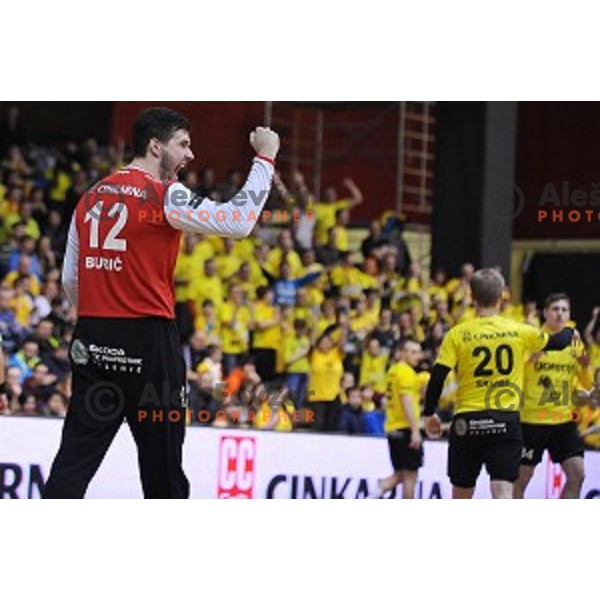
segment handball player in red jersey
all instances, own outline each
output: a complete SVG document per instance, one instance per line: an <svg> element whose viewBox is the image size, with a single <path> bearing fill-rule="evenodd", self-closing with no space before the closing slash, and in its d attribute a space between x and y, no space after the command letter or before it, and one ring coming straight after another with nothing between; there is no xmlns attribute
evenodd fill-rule
<svg viewBox="0 0 600 600"><path fill-rule="evenodd" d="M195 232L239 239L250 234L268 198L280 137L268 128L256 127L249 140L256 154L248 178L239 193L227 203L219 204L196 195L177 181L177 174L192 158L189 120L177 112L166 108L150 108L140 113L133 127L133 163L95 184L78 203L70 225L62 277L65 292L79 315L70 349L74 389L62 433L61 443L44 490L44 498L82 498L123 421L128 423L137 447L141 482L145 498L188 498L190 486L182 467L182 449L185 431L185 367L174 317L174 271L182 232Z"/></svg>

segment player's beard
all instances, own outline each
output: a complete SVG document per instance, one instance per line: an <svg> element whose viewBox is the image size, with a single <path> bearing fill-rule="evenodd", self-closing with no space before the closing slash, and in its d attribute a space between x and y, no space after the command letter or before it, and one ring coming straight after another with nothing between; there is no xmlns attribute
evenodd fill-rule
<svg viewBox="0 0 600 600"><path fill-rule="evenodd" d="M160 176L161 180L166 181L172 180L177 178L177 174L176 169L178 164L169 154L169 153L163 150L161 153L159 166Z"/></svg>

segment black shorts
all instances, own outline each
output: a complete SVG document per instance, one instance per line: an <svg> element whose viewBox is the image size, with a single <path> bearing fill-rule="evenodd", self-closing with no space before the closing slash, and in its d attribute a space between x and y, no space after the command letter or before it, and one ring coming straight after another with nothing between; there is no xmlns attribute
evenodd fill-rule
<svg viewBox="0 0 600 600"><path fill-rule="evenodd" d="M393 431L388 433L388 442L391 462L395 471L417 471L423 464L423 457L424 455L422 443L418 450L409 447L411 439L411 430L409 428Z"/></svg>
<svg viewBox="0 0 600 600"><path fill-rule="evenodd" d="M522 446L522 433L518 413L489 410L456 414L453 420L449 437L448 475L453 485L466 488L473 488L484 464L491 479L496 480L514 482L518 477Z"/></svg>
<svg viewBox="0 0 600 600"><path fill-rule="evenodd" d="M523 448L521 461L523 465L535 466L540 462L545 449L547 449L553 462L561 463L572 456L584 456L584 445L578 431L577 424L571 421L559 424L522 424L523 436Z"/></svg>
<svg viewBox="0 0 600 600"><path fill-rule="evenodd" d="M63 429L61 445L46 485L45 498L81 498L122 423L126 421L131 429L137 448L142 487L146 498L186 498L189 494L189 484L182 468L182 449L185 433L186 409L185 386L185 367L178 331L174 321L162 318L116 319L82 317L77 322L70 347L73 391Z"/></svg>

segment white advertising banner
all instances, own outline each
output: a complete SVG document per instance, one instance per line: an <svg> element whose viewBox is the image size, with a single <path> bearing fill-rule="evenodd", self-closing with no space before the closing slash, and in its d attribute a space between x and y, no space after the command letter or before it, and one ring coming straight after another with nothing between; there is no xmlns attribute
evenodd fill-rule
<svg viewBox="0 0 600 600"><path fill-rule="evenodd" d="M304 433L283 433L201 427L190 427L187 431L184 453L184 468L190 480L192 498L247 498L302 499L322 498L361 499L375 491L378 479L390 474L391 470L386 439L380 438L358 437ZM59 444L63 420L25 417L0 417L0 498L39 498ZM142 493L138 477L136 449L129 431L125 425L120 430L88 490L87 498L142 498ZM425 441L425 466L420 470L416 494L420 498L450 498L451 488L446 473L447 443ZM557 498L565 482L562 470L544 457L527 491L528 498ZM600 452L586 452L586 478L581 497L600 498ZM477 485L476 498L489 498L489 478L482 472Z"/></svg>

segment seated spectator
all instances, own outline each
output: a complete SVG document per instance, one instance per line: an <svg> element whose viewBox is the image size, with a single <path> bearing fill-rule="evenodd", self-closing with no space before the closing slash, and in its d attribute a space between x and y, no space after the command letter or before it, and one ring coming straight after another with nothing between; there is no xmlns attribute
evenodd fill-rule
<svg viewBox="0 0 600 600"><path fill-rule="evenodd" d="M216 345L212 345L207 347L207 355L197 367L196 371L200 374L208 373L211 378L212 386L215 387L223 381L222 368L222 351L220 347Z"/></svg>
<svg viewBox="0 0 600 600"><path fill-rule="evenodd" d="M35 241L39 239L41 235L40 227L32 215L33 207L31 202L23 200L18 207L18 212L9 214L5 220L4 226L9 230L17 222L23 222L25 233Z"/></svg>
<svg viewBox="0 0 600 600"><path fill-rule="evenodd" d="M17 322L14 311L10 307L13 294L10 290L4 288L0 290L0 334L2 337L2 343L4 351L8 354L14 353L21 340L25 333L25 329Z"/></svg>
<svg viewBox="0 0 600 600"><path fill-rule="evenodd" d="M17 280L27 277L31 279L31 289L30 291L33 296L39 295L40 291L40 282L37 276L33 274L32 263L32 257L23 254L19 256L17 263L16 269L9 271L5 278L4 283L10 287L15 288L16 286Z"/></svg>
<svg viewBox="0 0 600 600"><path fill-rule="evenodd" d="M56 349L60 346L60 342L54 335L54 329L55 327L53 321L49 319L42 319L35 328L32 337L38 344L40 359L44 361L51 356Z"/></svg>
<svg viewBox="0 0 600 600"><path fill-rule="evenodd" d="M65 397L59 392L53 392L49 397L46 403L44 410L44 414L47 416L64 418L66 416L67 408L67 401Z"/></svg>
<svg viewBox="0 0 600 600"><path fill-rule="evenodd" d="M67 235L67 228L59 211L55 210L50 210L48 214L48 221L45 233L45 235L49 237L51 250L56 254L57 258L61 259L65 251Z"/></svg>
<svg viewBox="0 0 600 600"><path fill-rule="evenodd" d="M354 387L347 390L348 402L341 407L338 419L337 430L347 434L356 434L361 433L362 403L360 388Z"/></svg>
<svg viewBox="0 0 600 600"><path fill-rule="evenodd" d="M270 390L260 383L255 386L253 391L256 407L255 413L252 419L256 428L266 430L272 430L282 432L289 432L293 430L292 416L294 409L292 402L286 402L286 388L279 390Z"/></svg>
<svg viewBox="0 0 600 600"><path fill-rule="evenodd" d="M31 394L27 395L22 393L18 400L18 408L15 414L19 416L37 416L41 415L41 411L40 411L38 406L38 402L35 396Z"/></svg>
<svg viewBox="0 0 600 600"><path fill-rule="evenodd" d="M56 376L58 382L62 381L70 372L69 349L69 343L63 340L56 348L54 348L51 354L45 358L44 363L48 368L50 373Z"/></svg>
<svg viewBox="0 0 600 600"><path fill-rule="evenodd" d="M216 389L213 383L213 377L207 370L202 373L198 374L198 379L194 386L194 393L190 393L189 398L190 422L195 424L199 423L210 424L214 423L217 413L222 407L222 402L218 394L219 390Z"/></svg>
<svg viewBox="0 0 600 600"><path fill-rule="evenodd" d="M384 428L385 418L384 411L377 409L366 413L363 408L363 412L361 422L361 433L372 436L383 437L385 434Z"/></svg>
<svg viewBox="0 0 600 600"><path fill-rule="evenodd" d="M41 294L37 296L33 299L33 312L31 316L31 325L37 326L40 321L51 315L52 311L52 303L59 297L60 291L57 283L52 281L44 281L41 290Z"/></svg>
<svg viewBox="0 0 600 600"><path fill-rule="evenodd" d="M261 379L257 371L252 358L248 357L243 362L241 367L237 367L226 377L225 382L226 386L223 391L225 396L229 398L232 398L239 394L240 390L247 389L248 387L252 387L261 382Z"/></svg>
<svg viewBox="0 0 600 600"><path fill-rule="evenodd" d="M19 384L23 384L24 380L28 377L32 375L33 367L41 361L39 357L39 350L38 343L32 338L27 338L23 343L21 348L9 359L8 364L9 367L17 367L20 372L20 377Z"/></svg>
<svg viewBox="0 0 600 600"><path fill-rule="evenodd" d="M364 385L360 387L363 413L371 412L377 409L380 405L382 399L377 399L377 404L375 393L373 389L370 385Z"/></svg>
<svg viewBox="0 0 600 600"><path fill-rule="evenodd" d="M392 324L392 312L388 307L381 310L378 324L376 325L371 334L372 338L377 340L381 346L382 352L389 355L392 349L399 339L399 329Z"/></svg>
<svg viewBox="0 0 600 600"><path fill-rule="evenodd" d="M7 264L9 272L15 272L19 271L21 258L25 256L29 258L28 272L34 275L39 281L42 277L42 270L39 258L36 254L36 242L30 235L24 235L19 241L19 247L10 253Z"/></svg>

